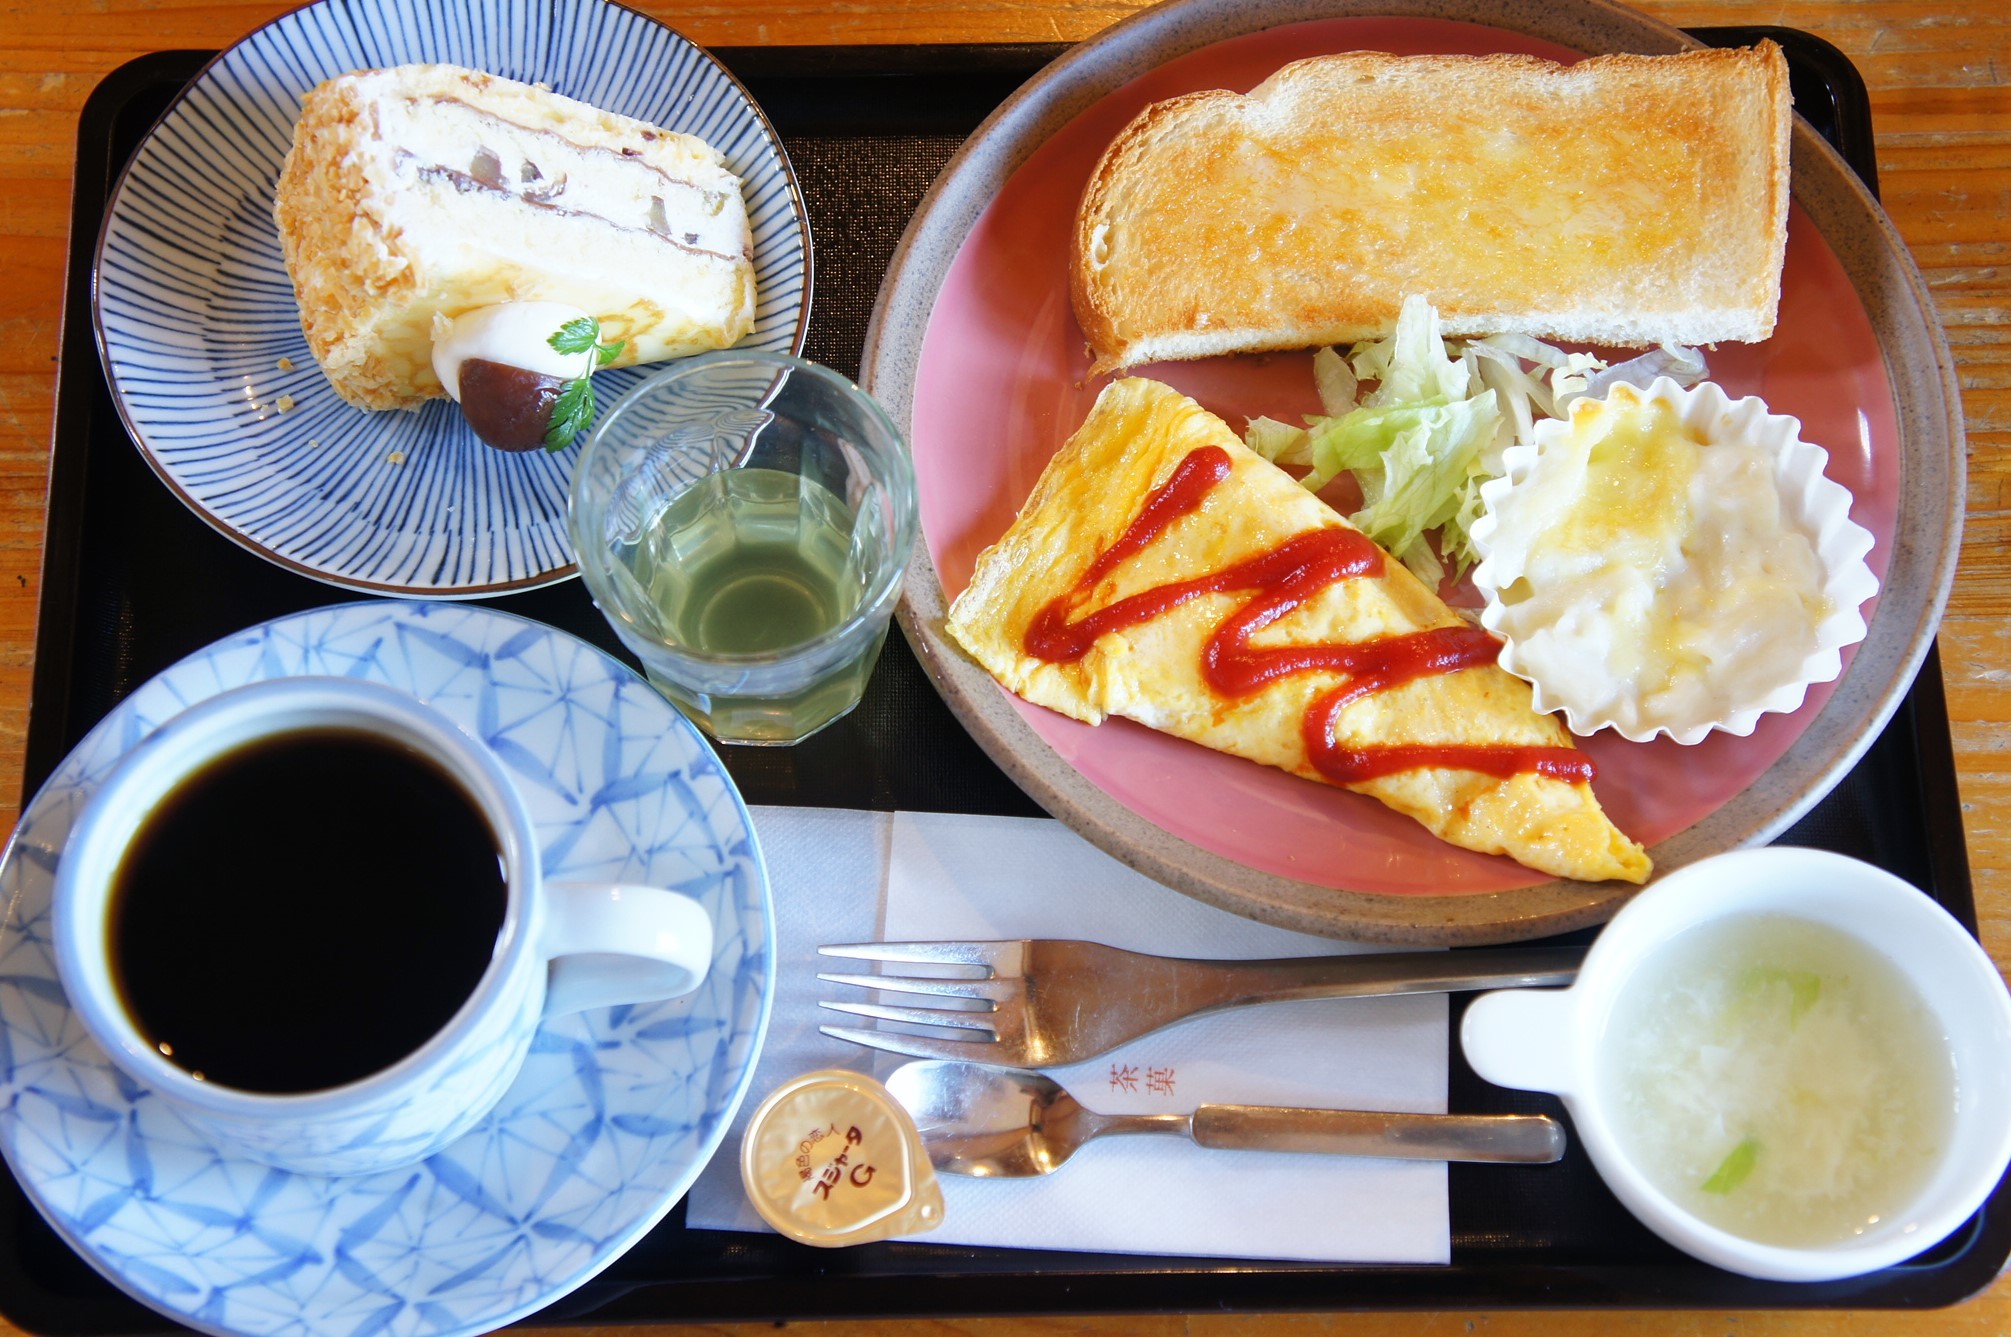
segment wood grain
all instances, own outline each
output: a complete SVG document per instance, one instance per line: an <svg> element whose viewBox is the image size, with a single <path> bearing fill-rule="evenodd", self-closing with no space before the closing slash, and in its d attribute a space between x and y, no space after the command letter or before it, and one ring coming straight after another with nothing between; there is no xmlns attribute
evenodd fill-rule
<svg viewBox="0 0 2011 1337"><path fill-rule="evenodd" d="M1638 7L1674 25L1783 24L1820 34L1849 54L1870 87L1885 204L1928 279L1957 359L1969 432L1968 518L1960 570L1940 637L1968 839L1985 942L2002 969L2011 954L2011 506L2011 7L2002 0L1649 0ZM152 49L216 49L291 6L266 0L3 0L0 12L0 267L6 298L0 305L0 817L13 824L25 735L75 133L79 108L100 77ZM1238 1317L1212 1314L1086 1319L993 1319L789 1324L807 1337L1103 1337L1216 1337L1404 1334L1408 1337L1562 1337L1619 1332L1679 1335L1992 1334L2011 1332L2011 1284L2003 1281L1954 1310L1928 1314L1468 1313ZM677 8L643 4L703 45L1081 40L1142 7L1128 3L983 0L719 0ZM770 1324L658 1326L653 1333L757 1335Z"/></svg>

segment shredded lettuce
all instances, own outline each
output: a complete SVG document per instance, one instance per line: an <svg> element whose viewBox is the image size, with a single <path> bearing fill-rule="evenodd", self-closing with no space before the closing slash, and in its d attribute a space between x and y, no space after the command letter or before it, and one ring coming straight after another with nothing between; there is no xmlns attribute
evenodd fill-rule
<svg viewBox="0 0 2011 1337"><path fill-rule="evenodd" d="M1482 485L1500 474L1498 463L1490 467L1487 461L1487 453L1484 449L1475 470L1469 474L1461 488L1453 517L1442 530L1441 541L1444 556L1452 560L1457 575L1482 560L1471 539L1471 527L1479 520L1485 509L1481 494Z"/></svg>
<svg viewBox="0 0 2011 1337"><path fill-rule="evenodd" d="M1580 394L1601 395L1614 384L1626 383L1645 389L1658 377L1669 377L1686 389L1708 378L1708 368L1699 350L1681 345L1664 344L1623 363L1595 370L1578 389ZM1568 403L1561 402L1559 408L1560 415ZM1560 390L1560 401L1565 400L1564 392Z"/></svg>
<svg viewBox="0 0 2011 1337"><path fill-rule="evenodd" d="M1363 507L1349 519L1435 588L1444 571L1425 534L1456 519L1460 497L1485 441L1492 437L1499 416L1490 394L1449 401L1438 397L1418 403L1359 408L1311 434L1312 475L1323 483L1345 468L1354 473L1363 493Z"/></svg>
<svg viewBox="0 0 2011 1337"><path fill-rule="evenodd" d="M1394 333L1386 339L1357 344L1347 359L1358 379L1379 381L1377 388L1361 402L1366 408L1413 403L1433 398L1460 399L1471 395L1466 369L1459 358L1448 354L1435 308L1420 295L1405 298Z"/></svg>
<svg viewBox="0 0 2011 1337"><path fill-rule="evenodd" d="M1281 466L1310 467L1312 463L1309 434L1306 430L1266 417L1250 419L1245 432L1245 443L1250 449Z"/></svg>
<svg viewBox="0 0 2011 1337"><path fill-rule="evenodd" d="M1345 360L1331 346L1317 351L1313 362L1315 382L1326 416L1342 416L1354 407L1359 388L1358 378Z"/></svg>
<svg viewBox="0 0 2011 1337"><path fill-rule="evenodd" d="M1448 351L1435 309L1422 297L1412 296L1404 302L1395 331L1387 339L1357 344L1347 358L1315 359L1315 376L1331 416L1308 420L1306 451L1312 467L1303 483L1316 491L1344 470L1353 473L1363 493L1363 506L1350 520L1434 587L1444 575L1440 560L1426 535L1458 521L1462 496L1483 449L1496 435L1501 415L1494 396L1475 376L1475 359ZM1350 382L1351 391L1363 380L1376 380L1376 388L1354 406L1333 414L1336 386Z"/></svg>

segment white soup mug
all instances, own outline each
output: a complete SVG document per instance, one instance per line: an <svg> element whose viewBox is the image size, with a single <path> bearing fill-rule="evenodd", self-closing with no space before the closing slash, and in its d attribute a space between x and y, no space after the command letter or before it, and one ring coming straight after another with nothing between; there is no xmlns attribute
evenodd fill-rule
<svg viewBox="0 0 2011 1337"><path fill-rule="evenodd" d="M1942 1240L1979 1208L2011 1162L2011 994L1979 943L1944 909L1914 887L1879 868L1825 850L1775 847L1726 853L1688 866L1659 879L1628 904L1598 936L1571 988L1498 991L1473 1000L1461 1024L1462 1049L1476 1073L1496 1085L1556 1093L1607 1187L1648 1227L1680 1249L1727 1270L1769 1280L1816 1281L1852 1276L1897 1264ZM1896 1204L1855 1235L1822 1245L1792 1246L1755 1241L1705 1221L1653 1182L1621 1133L1616 1091L1600 1079L1615 1073L1616 1004L1629 981L1680 934L1729 916L1768 915L1823 924L1854 938L1891 962L1947 1042L1954 1071L1954 1107L1938 1157L1910 1199Z"/></svg>

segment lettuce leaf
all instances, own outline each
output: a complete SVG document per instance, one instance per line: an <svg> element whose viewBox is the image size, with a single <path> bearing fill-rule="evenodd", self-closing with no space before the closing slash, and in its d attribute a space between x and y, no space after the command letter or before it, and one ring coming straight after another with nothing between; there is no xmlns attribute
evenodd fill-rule
<svg viewBox="0 0 2011 1337"><path fill-rule="evenodd" d="M1330 347L1323 347L1315 353L1313 361L1315 384L1323 406L1323 413L1330 416L1344 415L1353 408L1358 395L1359 387L1356 375L1337 351Z"/></svg>
<svg viewBox="0 0 2011 1337"><path fill-rule="evenodd" d="M1347 359L1358 379L1379 381L1377 389L1361 401L1366 408L1410 404L1433 399L1464 399L1476 393L1463 360L1448 353L1436 310L1424 297L1413 294L1404 300L1394 332L1388 338L1356 345Z"/></svg>
<svg viewBox="0 0 2011 1337"><path fill-rule="evenodd" d="M1312 464L1309 435L1306 430L1268 417L1260 417L1249 419L1244 435L1245 444L1253 451L1274 463L1283 466L1308 467Z"/></svg>
<svg viewBox="0 0 2011 1337"><path fill-rule="evenodd" d="M1363 492L1363 507L1349 519L1435 589L1444 572L1425 534L1459 521L1469 480L1474 477L1482 446L1492 438L1500 417L1491 392L1468 398L1360 408L1310 434L1314 471L1306 481L1317 488L1344 468L1353 472Z"/></svg>
<svg viewBox="0 0 2011 1337"><path fill-rule="evenodd" d="M1405 300L1395 331L1386 339L1356 345L1346 361L1347 378L1338 357L1324 364L1316 355L1315 372L1322 398L1332 412L1340 390L1354 391L1354 378L1377 381L1376 388L1348 412L1309 420L1303 445L1295 440L1273 457L1284 463L1303 453L1312 467L1302 482L1317 491L1344 470L1353 473L1363 492L1363 506L1350 520L1435 588L1444 571L1425 533L1459 523L1459 547L1465 551L1462 512L1484 446L1493 442L1502 421L1494 393L1480 382L1474 358L1448 350L1435 309L1421 295Z"/></svg>

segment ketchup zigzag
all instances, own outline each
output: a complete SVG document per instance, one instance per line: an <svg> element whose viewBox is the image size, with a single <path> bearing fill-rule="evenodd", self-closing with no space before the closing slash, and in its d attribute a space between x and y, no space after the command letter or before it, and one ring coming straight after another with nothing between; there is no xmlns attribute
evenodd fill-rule
<svg viewBox="0 0 2011 1337"><path fill-rule="evenodd" d="M1205 575L1154 587L1075 619L1072 614L1095 584L1152 543L1174 522L1196 510L1231 471L1230 457L1220 446L1204 446L1185 456L1120 537L1091 563L1075 585L1043 606L1027 627L1023 643L1027 655L1052 663L1078 662L1103 635L1151 620L1205 594L1247 592L1252 596L1217 627L1202 651L1204 676L1213 689L1229 697L1247 696L1286 676L1308 672L1342 672L1348 679L1309 704L1301 723L1310 762L1323 776L1342 786L1419 768L1465 769L1503 778L1533 772L1572 783L1589 783L1596 773L1592 760L1573 748L1448 743L1339 746L1334 737L1339 711L1363 697L1416 679L1494 663L1501 646L1487 631L1464 624L1361 642L1259 647L1249 643L1255 634L1338 581L1381 575L1386 557L1374 543L1352 528L1332 527L1301 533L1272 550Z"/></svg>

